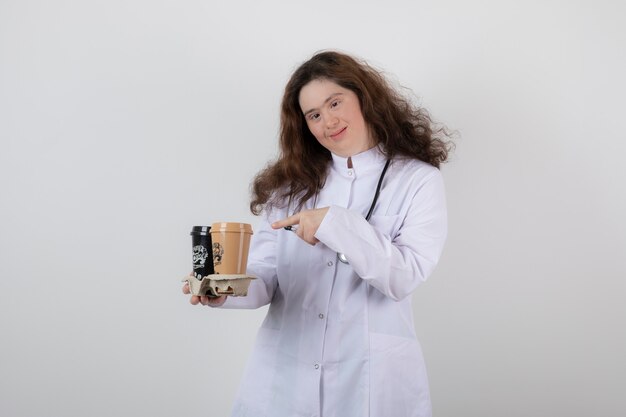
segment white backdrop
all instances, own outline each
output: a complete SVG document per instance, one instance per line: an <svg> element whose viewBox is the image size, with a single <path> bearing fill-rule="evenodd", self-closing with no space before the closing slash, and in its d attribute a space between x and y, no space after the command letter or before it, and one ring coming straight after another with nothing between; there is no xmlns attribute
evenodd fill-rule
<svg viewBox="0 0 626 417"><path fill-rule="evenodd" d="M461 132L455 154L443 169L449 201L450 237L438 270L414 295L416 326L429 368L435 417L626 416L625 256L626 234L624 99L626 95L626 35L623 2L607 0L583 1L318 1L314 2L173 0L0 0L0 415L9 417L147 415L154 416L227 416L248 354L265 311L222 311L190 306L180 291L180 278L190 270L190 226L218 221L256 221L247 209L250 178L276 155L279 102L285 82L295 67L319 49L333 48L361 56L411 91L436 119Z"/></svg>

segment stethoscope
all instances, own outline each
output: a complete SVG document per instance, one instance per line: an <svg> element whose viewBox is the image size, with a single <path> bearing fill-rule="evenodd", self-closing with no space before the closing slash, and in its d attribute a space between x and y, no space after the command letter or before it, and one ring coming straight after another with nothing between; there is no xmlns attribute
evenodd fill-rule
<svg viewBox="0 0 626 417"><path fill-rule="evenodd" d="M369 221L374 209L379 196L382 183L387 170L390 164L391 159L387 159L386 163L380 175L374 196L373 200L368 211L365 220ZM337 253L339 261L345 264L349 264L349 263L344 253ZM297 229L292 226L287 226L283 229L290 231L296 232Z"/></svg>

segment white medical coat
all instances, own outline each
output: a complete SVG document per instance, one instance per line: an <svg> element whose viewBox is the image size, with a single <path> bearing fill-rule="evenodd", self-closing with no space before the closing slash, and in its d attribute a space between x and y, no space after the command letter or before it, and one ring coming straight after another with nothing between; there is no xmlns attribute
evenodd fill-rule
<svg viewBox="0 0 626 417"><path fill-rule="evenodd" d="M316 201L308 201L304 208L330 207L316 234L320 242L312 247L287 230L271 230L270 223L293 214L289 208L270 213L256 229L251 244L247 273L259 278L251 283L248 297L228 298L223 308L254 308L271 303L267 315L260 329L236 399L232 415L255 417L385 417L432 416L426 369L420 347L415 335L410 295L432 272L439 259L447 233L445 193L440 171L423 161L394 158L385 176L379 198L369 223L364 218L373 199L378 180L386 160L377 147L352 157L352 169L348 168L347 159L334 155L328 178ZM343 252L351 263L347 265L338 261L337 252Z"/></svg>

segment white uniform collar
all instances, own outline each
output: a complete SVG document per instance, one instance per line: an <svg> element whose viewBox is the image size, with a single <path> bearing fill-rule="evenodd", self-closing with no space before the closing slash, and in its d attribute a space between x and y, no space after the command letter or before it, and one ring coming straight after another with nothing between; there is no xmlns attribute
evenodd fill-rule
<svg viewBox="0 0 626 417"><path fill-rule="evenodd" d="M352 156L352 171L362 173L371 169L379 170L380 168L385 162L387 158L382 152L379 146L372 147L373 148ZM333 161L333 168L340 173L346 173L351 170L348 167L348 158L339 156L331 153Z"/></svg>

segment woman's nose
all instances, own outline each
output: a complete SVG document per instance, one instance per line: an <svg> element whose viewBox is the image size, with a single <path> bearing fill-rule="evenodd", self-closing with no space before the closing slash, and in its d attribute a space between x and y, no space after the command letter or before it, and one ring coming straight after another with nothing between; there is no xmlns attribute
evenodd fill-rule
<svg viewBox="0 0 626 417"><path fill-rule="evenodd" d="M326 118L326 123L327 127L332 127L338 124L338 119L336 116L332 115L329 114Z"/></svg>

